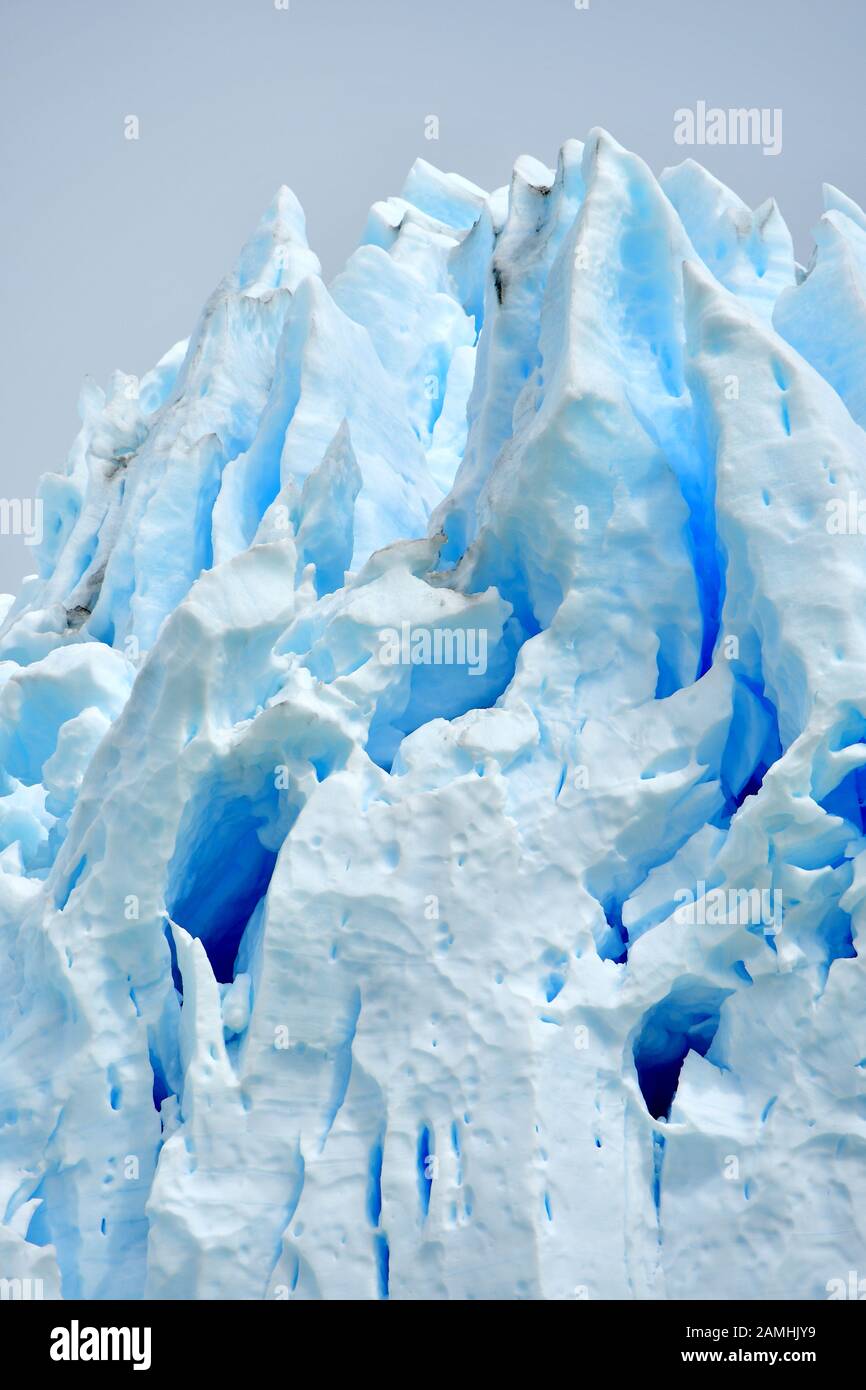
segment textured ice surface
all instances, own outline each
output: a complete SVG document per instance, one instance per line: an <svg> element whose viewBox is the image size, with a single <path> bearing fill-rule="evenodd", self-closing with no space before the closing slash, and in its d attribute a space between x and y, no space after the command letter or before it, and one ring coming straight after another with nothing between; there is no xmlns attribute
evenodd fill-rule
<svg viewBox="0 0 866 1390"><path fill-rule="evenodd" d="M296 199L284 188L192 332L148 374L82 393L82 427L65 472L43 479L44 533L38 564L0 629L0 1277L42 1279L46 1296L322 1298L821 1297L866 1265L866 1017L860 927L866 913L866 520L866 216L832 187L806 272L773 202L753 211L692 161L655 179L641 160L596 131L563 147L556 170L521 158L506 197L416 163L401 196L374 205L361 244L329 289L321 280Z"/></svg>

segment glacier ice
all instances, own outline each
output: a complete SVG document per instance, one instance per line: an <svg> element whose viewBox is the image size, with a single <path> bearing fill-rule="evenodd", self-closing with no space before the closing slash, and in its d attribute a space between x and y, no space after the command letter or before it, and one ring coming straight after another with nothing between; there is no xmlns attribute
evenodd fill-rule
<svg viewBox="0 0 866 1390"><path fill-rule="evenodd" d="M328 288L291 192L282 189L192 332L140 380L122 373L81 393L81 429L64 472L42 479L45 524L36 573L0 608L0 1276L42 1279L46 1296L150 1298L819 1298L866 1263L866 1035L859 924L866 919L866 269L866 215L829 185L810 266L800 267L776 203L752 210L692 160L655 178L640 159L597 130L563 146L555 170L524 156L494 195L417 161L401 194L374 205L358 249Z"/></svg>

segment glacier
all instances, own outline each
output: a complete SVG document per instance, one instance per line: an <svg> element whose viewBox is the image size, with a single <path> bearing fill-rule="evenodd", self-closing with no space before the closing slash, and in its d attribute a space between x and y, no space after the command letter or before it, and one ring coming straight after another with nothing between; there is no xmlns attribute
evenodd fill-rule
<svg viewBox="0 0 866 1390"><path fill-rule="evenodd" d="M193 330L149 372L83 388L80 431L64 471L44 476L38 572L0 606L0 1272L67 1299L824 1299L866 1265L866 990L860 944L866 919L866 508L866 214L830 185L809 266L800 266L776 203L753 210L691 159L659 176L602 130L564 144L555 169L526 156L494 194L418 160L400 195L375 204L347 266L326 286L295 195L282 188Z"/></svg>

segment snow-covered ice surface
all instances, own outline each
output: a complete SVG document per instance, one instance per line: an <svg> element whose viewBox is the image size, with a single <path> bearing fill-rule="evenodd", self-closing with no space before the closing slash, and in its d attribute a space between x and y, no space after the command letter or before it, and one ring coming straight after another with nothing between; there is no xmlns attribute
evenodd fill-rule
<svg viewBox="0 0 866 1390"><path fill-rule="evenodd" d="M283 188L194 330L148 374L82 392L82 427L65 471L43 479L44 533L38 565L0 626L0 1276L42 1279L46 1296L153 1298L823 1298L866 1261L866 819L866 350L866 216L830 186L811 265L802 269L775 203L753 211L691 160L655 179L641 160L598 130L563 147L556 170L522 157L508 189L492 195L419 161L400 195L373 206L360 248L326 288L295 197Z"/></svg>

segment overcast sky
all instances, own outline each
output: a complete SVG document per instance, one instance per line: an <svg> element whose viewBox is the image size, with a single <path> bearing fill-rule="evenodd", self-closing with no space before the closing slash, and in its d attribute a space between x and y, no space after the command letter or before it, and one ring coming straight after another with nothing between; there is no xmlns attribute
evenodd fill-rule
<svg viewBox="0 0 866 1390"><path fill-rule="evenodd" d="M833 181L861 203L866 197L863 104L866 2L858 0L594 0L582 11L570 0L290 0L288 12L262 0L3 0L0 21L2 222L0 237L2 288L2 497L30 497L42 471L61 469L78 425L75 402L85 374L104 383L114 366L140 374L191 328L201 306L281 182L290 184L306 208L310 241L332 276L356 243L370 202L398 190L418 154L490 188L506 183L515 157L528 152L552 164L562 140L601 124L659 171L691 152L753 205L774 194L792 228L801 260L807 258L823 180ZM784 146L776 158L751 145L687 151L674 143L674 111L702 100L713 106L782 108ZM0 537L0 590L13 589L33 565L32 553L18 538ZM124 139L124 119L133 114L141 123L138 141ZM425 139L425 118L438 117L439 140Z"/></svg>

